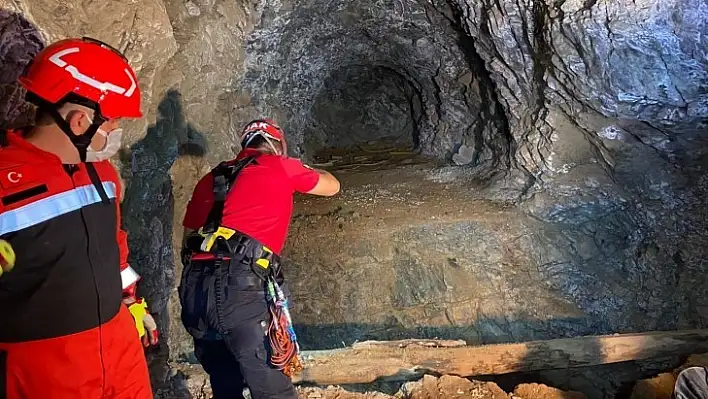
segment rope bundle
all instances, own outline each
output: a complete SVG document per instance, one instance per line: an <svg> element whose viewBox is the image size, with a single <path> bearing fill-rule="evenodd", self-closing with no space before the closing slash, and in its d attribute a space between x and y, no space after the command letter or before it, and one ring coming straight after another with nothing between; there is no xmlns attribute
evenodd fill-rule
<svg viewBox="0 0 708 399"><path fill-rule="evenodd" d="M300 355L299 347L288 309L287 302L280 288L277 283L271 280L268 285L268 291L270 302L269 307L271 318L270 324L267 332L271 349L270 360L271 365L282 371L286 376L290 377L304 368Z"/></svg>

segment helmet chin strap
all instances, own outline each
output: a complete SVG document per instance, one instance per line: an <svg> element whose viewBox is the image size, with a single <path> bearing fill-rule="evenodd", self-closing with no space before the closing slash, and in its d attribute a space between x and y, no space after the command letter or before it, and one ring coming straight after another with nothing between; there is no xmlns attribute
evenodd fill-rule
<svg viewBox="0 0 708 399"><path fill-rule="evenodd" d="M282 151L278 151L276 147L273 143L271 139L264 134L260 132L253 132L246 136L242 142L240 147L244 148L257 136L262 136L271 148L274 154L287 155L287 148L284 140L279 142L282 148Z"/></svg>
<svg viewBox="0 0 708 399"><path fill-rule="evenodd" d="M46 110L69 139L78 151L81 162L85 162L88 148L94 136L103 122L101 118L97 115L94 116L94 120L84 134L78 135L74 134L69 124L61 115L56 108L47 108Z"/></svg>
<svg viewBox="0 0 708 399"><path fill-rule="evenodd" d="M283 154L279 154L279 152L273 143L271 139L264 135L264 138L273 151L274 154L278 154L281 155Z"/></svg>

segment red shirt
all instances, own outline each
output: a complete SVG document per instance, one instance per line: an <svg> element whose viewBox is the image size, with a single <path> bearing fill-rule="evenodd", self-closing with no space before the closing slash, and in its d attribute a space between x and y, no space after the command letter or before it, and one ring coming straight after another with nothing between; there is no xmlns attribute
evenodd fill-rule
<svg viewBox="0 0 708 399"><path fill-rule="evenodd" d="M224 206L224 212L221 225L239 231L259 241L277 254L281 252L287 235L293 208L293 192L305 193L313 189L319 181L319 174L301 163L299 159L267 154L257 156L256 161L245 168L240 172L226 198ZM213 179L210 173L203 177L198 183L188 204L183 223L184 227L197 230L204 225L213 204ZM258 155L258 150L246 149L241 152L232 163L250 155Z"/></svg>

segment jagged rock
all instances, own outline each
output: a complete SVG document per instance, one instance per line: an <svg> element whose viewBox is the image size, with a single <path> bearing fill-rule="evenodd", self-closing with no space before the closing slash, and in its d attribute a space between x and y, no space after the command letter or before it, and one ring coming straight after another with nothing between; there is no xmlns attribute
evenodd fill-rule
<svg viewBox="0 0 708 399"><path fill-rule="evenodd" d="M31 60L44 46L41 35L26 18L19 14L0 8L0 34L3 39L0 43L0 102L2 106L0 110L0 129L19 127L27 125L32 121L33 111L30 105L23 101L26 91L17 83L17 79L27 66Z"/></svg>
<svg viewBox="0 0 708 399"><path fill-rule="evenodd" d="M690 82L706 80L708 74L699 61L706 50L706 39L691 40L692 33L706 30L706 4L696 0L649 1L626 3L621 1L597 2L567 1L550 3L525 0L512 4L478 1L456 0L458 18L475 41L475 49L488 65L491 80L495 83L508 119L511 132L521 146L530 146L518 154L528 170L542 171L543 164L555 149L551 135L562 127L554 114L566 114L572 117L591 111L613 118L647 121L667 128L670 136L679 133L670 129L684 122L696 122L705 116L708 109L708 97Z"/></svg>
<svg viewBox="0 0 708 399"><path fill-rule="evenodd" d="M671 399L677 377L672 373L664 373L652 378L638 381L633 390L631 398L634 399Z"/></svg>
<svg viewBox="0 0 708 399"><path fill-rule="evenodd" d="M476 83L469 80L470 70L464 49L459 46L457 34L446 19L424 3L415 1L343 3L285 1L271 11L249 38L246 51L246 65L248 69L243 82L252 94L258 109L287 116L287 127L292 133L291 143L302 148L299 154L310 158L312 150L322 146L351 145L378 137L398 137L411 144L419 144L427 154L449 158L455 144L473 136L494 135L486 119L478 119L476 115L483 112L483 100ZM496 142L479 144L480 163L492 160Z"/></svg>
<svg viewBox="0 0 708 399"><path fill-rule="evenodd" d="M359 393L349 392L339 387L329 387L325 389L315 388L304 388L298 389L298 397L301 399L393 399L392 396L376 392Z"/></svg>
<svg viewBox="0 0 708 399"><path fill-rule="evenodd" d="M474 157L474 149L465 145L461 145L457 153L452 156L452 161L457 165L466 165L473 161Z"/></svg>
<svg viewBox="0 0 708 399"><path fill-rule="evenodd" d="M585 399L586 396L577 392L567 392L541 384L531 383L533 384L522 384L517 386L511 395L512 399L518 398L519 399Z"/></svg>
<svg viewBox="0 0 708 399"><path fill-rule="evenodd" d="M162 0L118 1L102 2L86 7L80 0L19 0L11 1L7 0L0 2L2 9L20 13L33 24L27 31L38 31L46 43L70 36L88 35L108 43L124 52L138 74L147 112L151 109L150 105L157 94L154 85L157 74L176 50L172 27ZM148 123L147 119L125 124L125 136L128 143L143 136Z"/></svg>
<svg viewBox="0 0 708 399"><path fill-rule="evenodd" d="M465 398L474 399L504 399L509 398L507 394L493 382L488 382L472 381L458 377L445 375L439 378L427 375L417 382L406 383L401 389L396 396L401 398L418 399L456 398L461 399Z"/></svg>
<svg viewBox="0 0 708 399"><path fill-rule="evenodd" d="M474 50L485 62L517 147L516 161L543 183L534 199L526 203L530 213L549 223L533 247L555 248L552 252L536 251L541 271L555 289L571 298L583 310L602 319L603 331L633 328L651 329L690 324L701 313L689 310L684 301L666 302L680 292L701 291L695 298L703 298L703 277L690 271L678 278L669 263L684 271L682 255L683 239L700 240L694 229L704 217L698 201L706 187L696 146L704 145L706 137L697 125L707 114L708 97L690 82L708 80L705 64L696 54L706 54L706 38L693 42L690 33L706 30L705 3L688 0L661 2L592 2L568 1L551 3L524 1L513 3L456 1L457 16L474 41ZM644 249L656 245L655 256L644 256ZM652 207L639 209L629 198ZM581 184L589 175L595 180L592 185ZM643 294L633 287L646 286ZM444 11L446 3L435 2ZM623 142L612 140L622 136Z"/></svg>

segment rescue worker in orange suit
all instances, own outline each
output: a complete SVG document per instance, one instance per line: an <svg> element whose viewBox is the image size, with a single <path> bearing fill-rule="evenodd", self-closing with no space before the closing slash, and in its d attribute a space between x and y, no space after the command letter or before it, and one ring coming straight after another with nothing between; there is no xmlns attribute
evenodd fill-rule
<svg viewBox="0 0 708 399"><path fill-rule="evenodd" d="M340 189L339 181L328 172L303 165L300 160L287 157L287 148L283 130L270 120L256 120L246 125L241 138L242 150L234 160L222 163L199 181L188 204L183 223L185 230L183 256L184 269L179 289L183 324L194 339L196 356L209 375L215 399L242 398L243 387L248 387L253 399L273 398L286 399L297 397L291 379L268 362L269 348L264 336L269 317L261 278L256 274L254 264L261 256L268 256L276 269L273 273L285 292L289 293L279 266L279 255L284 245L292 213L294 192L325 196L335 195ZM209 251L203 242L226 231L222 246L214 245Z"/></svg>
<svg viewBox="0 0 708 399"><path fill-rule="evenodd" d="M143 299L134 296L139 276L128 264L127 236L120 228L120 182L117 172L107 159L118 149L121 131L117 128L121 119L141 117L141 94L135 72L119 52L93 38L61 40L48 46L37 55L19 81L28 90L27 99L38 107L35 126L19 131L3 132L0 144L0 239L9 244L15 256L14 267L0 276L0 399L57 399L76 398L145 399L153 397L143 346L157 343L157 329Z"/></svg>

